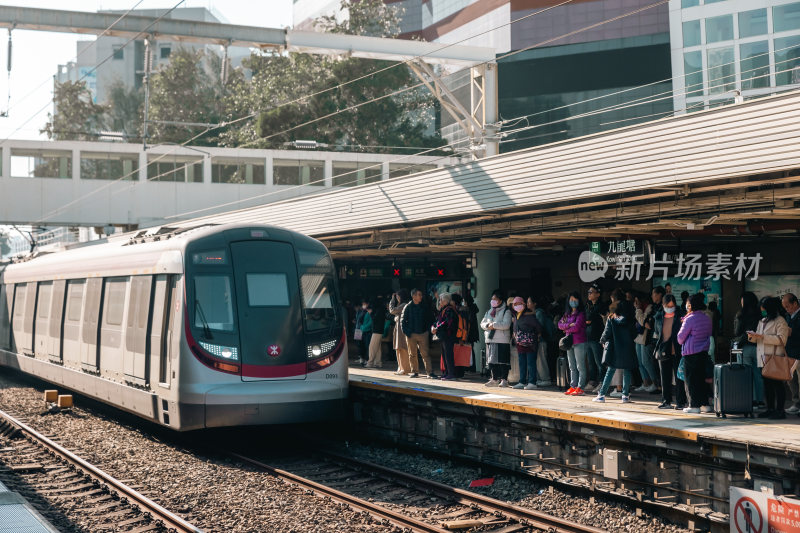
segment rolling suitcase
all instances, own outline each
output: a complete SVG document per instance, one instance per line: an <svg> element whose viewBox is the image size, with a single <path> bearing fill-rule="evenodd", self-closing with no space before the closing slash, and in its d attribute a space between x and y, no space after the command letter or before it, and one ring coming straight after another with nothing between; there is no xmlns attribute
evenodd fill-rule
<svg viewBox="0 0 800 533"><path fill-rule="evenodd" d="M714 366L713 387L714 391L714 410L717 416L725 418L727 414L742 414L753 418L753 375L751 366L736 363L718 364Z"/></svg>
<svg viewBox="0 0 800 533"><path fill-rule="evenodd" d="M557 360L557 374L556 372L557 387L562 390L567 390L570 386L569 371L569 367L567 359L565 356L559 356Z"/></svg>

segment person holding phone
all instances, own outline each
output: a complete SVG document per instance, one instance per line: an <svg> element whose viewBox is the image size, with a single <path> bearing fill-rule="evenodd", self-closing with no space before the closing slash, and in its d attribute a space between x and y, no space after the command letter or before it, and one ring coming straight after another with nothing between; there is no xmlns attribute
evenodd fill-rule
<svg viewBox="0 0 800 533"><path fill-rule="evenodd" d="M779 314L780 306L780 300L775 297L765 297L760 300L760 306L762 317L755 332L747 331L748 340L756 344L758 368L763 368L768 358L776 356L782 357L786 355L785 347L789 334L789 328L785 319ZM759 418L780 419L786 419L785 406L785 382L764 377L764 388L767 410L757 415Z"/></svg>

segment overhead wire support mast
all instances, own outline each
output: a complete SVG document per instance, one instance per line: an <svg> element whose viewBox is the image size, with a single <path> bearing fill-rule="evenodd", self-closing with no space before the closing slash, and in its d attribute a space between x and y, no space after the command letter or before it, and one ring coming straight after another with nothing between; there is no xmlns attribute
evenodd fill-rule
<svg viewBox="0 0 800 533"><path fill-rule="evenodd" d="M7 104L6 109L0 112L0 117L8 117L11 105L11 81L12 59L12 31L16 25L13 24L8 27L7 61Z"/></svg>

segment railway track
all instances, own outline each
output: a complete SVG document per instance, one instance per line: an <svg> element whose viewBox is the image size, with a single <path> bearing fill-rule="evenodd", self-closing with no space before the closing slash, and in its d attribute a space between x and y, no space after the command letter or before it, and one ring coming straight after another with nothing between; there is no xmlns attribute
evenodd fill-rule
<svg viewBox="0 0 800 533"><path fill-rule="evenodd" d="M270 465L259 458L237 453L231 454L237 459L306 489L322 497L328 498L370 515L381 523L394 525L405 531L424 533L442 533L453 530L510 533L529 531L546 531L554 533L600 533L605 530L583 525L537 511L525 508L379 465L334 453L315 451L302 458L291 460L270 460Z"/></svg>
<svg viewBox="0 0 800 533"><path fill-rule="evenodd" d="M35 507L58 527L60 522L67 525L78 523L81 531L118 531L134 533L173 531L180 533L203 533L199 529L119 480L114 478L8 413L0 411L0 479L10 488L30 500Z"/></svg>

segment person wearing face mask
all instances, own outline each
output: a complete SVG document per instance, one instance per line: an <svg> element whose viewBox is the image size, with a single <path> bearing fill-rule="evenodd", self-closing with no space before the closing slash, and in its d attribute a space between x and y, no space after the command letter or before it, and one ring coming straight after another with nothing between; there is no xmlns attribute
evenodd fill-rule
<svg viewBox="0 0 800 533"><path fill-rule="evenodd" d="M448 293L440 293L438 299L438 305L439 313L431 329L431 333L437 336L441 342L442 354L445 364L445 375L440 379L445 380L452 380L456 379L456 372L454 358L454 346L456 341L458 325L458 321L457 312L452 302L452 296Z"/></svg>
<svg viewBox="0 0 800 533"><path fill-rule="evenodd" d="M527 299L527 307L535 316L541 327L541 335L539 339L536 361L537 376L536 387L548 387L552 385L549 362L548 364L548 344L555 335L556 327L551 318L549 318L543 309L547 305L540 305L535 298L532 296Z"/></svg>
<svg viewBox="0 0 800 533"><path fill-rule="evenodd" d="M685 383L677 377L677 373L681 350L677 340L677 336L681 326L681 314L675 298L672 294L664 294L662 303L654 318L653 338L655 343L654 353L659 365L662 387L662 401L658 408L663 409L672 409L673 393L673 379L675 383L674 391L676 404L674 408L681 411L686 405Z"/></svg>
<svg viewBox="0 0 800 533"><path fill-rule="evenodd" d="M588 378L587 369L586 346L586 323L584 310L579 293L574 292L569 295L564 314L558 324L558 328L568 335L572 335L572 346L567 350L567 354L570 371L570 387L564 394L578 396L584 395L584 389Z"/></svg>
<svg viewBox="0 0 800 533"><path fill-rule="evenodd" d="M512 308L514 312L513 325L513 331L518 353L520 378L518 383L512 388L519 389L532 390L537 388L536 383L537 371L537 353L542 331L542 325L537 319L534 311L528 309L525 299L519 296L514 298Z"/></svg>
<svg viewBox="0 0 800 533"><path fill-rule="evenodd" d="M682 410L687 413L711 412L711 408L708 401L708 394L706 384L706 363L711 342L712 328L712 320L707 314L703 312L706 308L704 301L705 299L703 293L695 293L689 299L686 306L687 314L683 319L681 327L678 333L678 341L681 346L685 379L690 405Z"/></svg>
<svg viewBox="0 0 800 533"><path fill-rule="evenodd" d="M760 300L762 318L759 322L756 332L748 331L748 339L756 344L758 366L763 369L768 358L775 357L787 357L785 348L789 334L789 327L786 321L780 314L780 300L776 297L765 297ZM763 376L766 404L767 410L757 415L758 418L785 419L786 382L775 379L771 379Z"/></svg>
<svg viewBox="0 0 800 533"><path fill-rule="evenodd" d="M413 289L411 293L411 301L404 308L401 314L400 325L403 333L406 337L409 357L409 363L412 373L409 377L414 378L419 377L418 351L422 358L424 366L429 378L435 378L432 366L429 350L429 331L430 324L423 299L423 292L419 289Z"/></svg>
<svg viewBox="0 0 800 533"><path fill-rule="evenodd" d="M613 379L618 369L622 371L622 388L621 399L622 403L630 403L630 389L632 377L632 371L638 364L633 340L636 334L635 323L635 311L631 303L625 300L625 293L619 287L611 293L611 304L609 308L609 315L600 341L604 348L602 363L608 366L602 383L599 387L597 396L592 402L604 403Z"/></svg>
<svg viewBox="0 0 800 533"><path fill-rule="evenodd" d="M510 352L512 313L506 306L503 292L498 289L493 291L490 303L490 308L485 314L480 324L484 331L487 354L487 360L491 374L491 378L485 385L489 387L508 387L508 375L510 367Z"/></svg>
<svg viewBox="0 0 800 533"><path fill-rule="evenodd" d="M358 364L365 364L368 359L368 347L370 339L364 339L362 326L367 314L367 309L369 304L368 300L363 299L360 307L357 311L355 317L355 331L358 331L358 337L354 333L354 338L358 338L359 354Z"/></svg>

